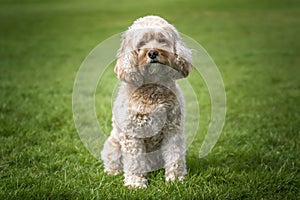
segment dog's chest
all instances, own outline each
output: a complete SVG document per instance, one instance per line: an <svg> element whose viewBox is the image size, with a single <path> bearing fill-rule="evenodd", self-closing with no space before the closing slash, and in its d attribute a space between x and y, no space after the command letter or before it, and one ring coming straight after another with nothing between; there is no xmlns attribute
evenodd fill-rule
<svg viewBox="0 0 300 200"><path fill-rule="evenodd" d="M175 105L176 101L176 96L172 90L162 85L151 83L152 84L147 84L140 87L133 92L130 98L129 103L129 112L133 114L136 114L138 118L145 115L150 114L156 109L159 108L163 108L169 110Z"/></svg>
<svg viewBox="0 0 300 200"><path fill-rule="evenodd" d="M130 136L135 142L137 138L144 146L146 152L151 152L160 149L164 138L170 127L171 129L174 120L170 121L171 117L167 117L174 112L174 106L178 104L177 98L174 92L170 89L162 85L151 83L142 86L133 92L129 100L129 110L130 118L130 123L128 127L130 137L125 142L130 143L131 141ZM180 118L180 113L177 114L178 118ZM130 144L127 145L131 146Z"/></svg>

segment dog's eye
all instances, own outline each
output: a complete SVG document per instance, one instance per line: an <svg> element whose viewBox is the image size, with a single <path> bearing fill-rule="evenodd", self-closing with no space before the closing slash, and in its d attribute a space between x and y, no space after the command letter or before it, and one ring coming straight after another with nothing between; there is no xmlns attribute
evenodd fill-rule
<svg viewBox="0 0 300 200"><path fill-rule="evenodd" d="M139 44L139 47L144 46L146 43L143 41L142 40Z"/></svg>
<svg viewBox="0 0 300 200"><path fill-rule="evenodd" d="M162 44L166 43L166 40L162 38L161 38L157 41Z"/></svg>

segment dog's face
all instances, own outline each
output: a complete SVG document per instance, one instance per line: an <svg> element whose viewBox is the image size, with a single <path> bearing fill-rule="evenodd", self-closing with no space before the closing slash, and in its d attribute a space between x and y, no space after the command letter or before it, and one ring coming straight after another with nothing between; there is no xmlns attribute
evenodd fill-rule
<svg viewBox="0 0 300 200"><path fill-rule="evenodd" d="M126 82L131 82L135 80L134 74L138 74L142 76L149 76L149 68L151 73L151 68L156 68L156 73L160 73L164 72L165 74L172 69L177 72L178 75L172 76L172 79L179 79L188 76L191 69L191 54L190 50L186 48L174 27L169 24L164 24L164 26L149 27L141 28L131 28L123 34L122 42L118 54L117 62L114 70L119 79Z"/></svg>
<svg viewBox="0 0 300 200"><path fill-rule="evenodd" d="M169 66L173 66L174 64L175 59L174 48L174 42L166 32L165 34L162 30L158 30L148 29L149 30L145 30L141 31L140 37L137 37L135 50L137 54L137 67L142 66L153 63L157 63Z"/></svg>

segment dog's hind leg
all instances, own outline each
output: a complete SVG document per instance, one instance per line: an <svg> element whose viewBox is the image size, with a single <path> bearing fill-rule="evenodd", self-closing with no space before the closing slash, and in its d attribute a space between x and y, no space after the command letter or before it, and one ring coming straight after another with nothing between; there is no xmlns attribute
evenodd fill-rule
<svg viewBox="0 0 300 200"><path fill-rule="evenodd" d="M109 174L114 175L118 174L122 171L123 167L122 160L121 146L119 142L114 136L114 131L116 131L117 130L113 129L111 134L104 144L104 147L101 153L101 159L103 160L104 164L104 171Z"/></svg>

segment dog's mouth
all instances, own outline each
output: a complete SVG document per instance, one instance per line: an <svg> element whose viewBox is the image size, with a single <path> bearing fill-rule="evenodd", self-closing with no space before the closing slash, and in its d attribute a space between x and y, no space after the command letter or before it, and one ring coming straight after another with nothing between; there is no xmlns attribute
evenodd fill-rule
<svg viewBox="0 0 300 200"><path fill-rule="evenodd" d="M149 63L154 64L152 63L164 64L160 62L156 59L153 59L149 61L151 62Z"/></svg>

